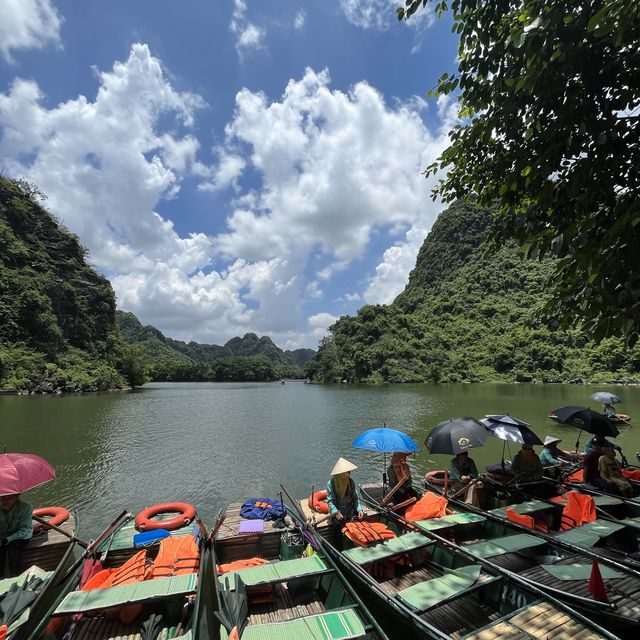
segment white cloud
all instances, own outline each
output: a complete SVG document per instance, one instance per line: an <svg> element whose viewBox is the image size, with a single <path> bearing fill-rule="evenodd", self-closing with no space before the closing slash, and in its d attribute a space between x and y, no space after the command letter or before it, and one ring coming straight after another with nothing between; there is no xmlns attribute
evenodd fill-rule
<svg viewBox="0 0 640 640"><path fill-rule="evenodd" d="M303 9L299 9L294 19L294 28L299 30L300 29L304 26L306 18L306 14L304 10Z"/></svg>
<svg viewBox="0 0 640 640"><path fill-rule="evenodd" d="M410 53L416 53L420 50L423 40L424 32L436 21L432 5L429 4L418 11L407 21L403 21L403 25L398 25L396 9L401 3L396 0L340 0L340 6L345 16L349 22L358 27L366 30L385 31L390 28L404 25L414 30L414 42Z"/></svg>
<svg viewBox="0 0 640 640"><path fill-rule="evenodd" d="M237 109L233 120L227 127L227 144L236 149L246 145L246 155L264 181L253 207L237 207L228 220L228 233L219 235L214 242L223 256L241 256L249 260L269 260L279 255L290 255L294 248L304 262L296 268L301 272L312 252L319 251L330 258L330 264L318 272L317 277L326 281L364 254L373 233L396 232L398 227L410 228L404 240L387 252L367 288L367 301L387 302L402 290L424 235L440 207L427 199L433 180L425 181L420 172L424 166L436 158L447 143L446 128L432 136L413 108L400 104L391 109L375 89L363 82L356 84L349 93L329 90L329 73L308 70L300 81L290 81L281 100L270 103L263 94L242 90L237 96Z"/></svg>
<svg viewBox="0 0 640 640"><path fill-rule="evenodd" d="M426 128L412 103L387 105L380 93L363 81L347 92L331 89L329 73L307 70L302 78L289 82L280 100L270 101L262 94L243 89L237 94L235 114L226 127L224 144L214 150L219 161L211 168L196 159L200 147L190 129L203 102L197 95L176 91L146 45L136 44L125 62L116 62L112 70L95 73L100 86L94 99L81 96L47 109L37 83L17 78L6 94L0 93L0 166L8 175L30 178L49 196L48 205L89 249L92 262L111 277L120 308L132 311L173 338L221 344L247 331L270 336L283 348L313 347L337 318L326 312L305 317L305 303L317 305L353 262L366 256L372 236L379 247L393 242L364 286L368 303L388 301L403 289L424 235L434 219L438 208L427 197L430 185L419 172L438 156L447 141L444 129L432 135ZM224 232L211 239L196 229L185 237L177 233L171 216L172 202L178 203L184 177L200 176L204 190L234 187L235 201ZM245 170L260 178L248 188L242 182ZM164 218L156 210L160 200L169 200ZM354 301L358 295L352 282L345 300ZM447 104L441 110L448 117Z"/></svg>
<svg viewBox="0 0 640 640"><path fill-rule="evenodd" d="M36 48L43 48L48 45L61 47L60 30L63 20L59 15L50 0L1 0L0 5L0 54L8 62L13 62L12 51Z"/></svg>
<svg viewBox="0 0 640 640"><path fill-rule="evenodd" d="M248 20L247 15L247 8L245 0L234 0L234 8L229 29L233 33L236 38L236 51L241 59L244 55L258 49L262 48L266 33L264 29L257 26Z"/></svg>

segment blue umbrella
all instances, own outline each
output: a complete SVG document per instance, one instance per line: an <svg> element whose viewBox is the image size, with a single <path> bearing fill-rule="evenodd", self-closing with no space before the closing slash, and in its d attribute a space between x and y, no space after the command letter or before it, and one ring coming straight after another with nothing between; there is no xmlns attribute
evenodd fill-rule
<svg viewBox="0 0 640 640"><path fill-rule="evenodd" d="M592 393L591 398L595 401L612 405L622 402L620 398L614 394L609 392L603 391Z"/></svg>
<svg viewBox="0 0 640 640"><path fill-rule="evenodd" d="M419 447L408 435L401 431L394 429L384 427L382 428L370 429L366 431L353 440L352 446L356 448L385 453L384 454L383 485L383 495L385 490L387 480L386 469L386 453L403 452L409 453L419 451Z"/></svg>
<svg viewBox="0 0 640 640"><path fill-rule="evenodd" d="M418 445L406 434L401 431L394 429L385 427L381 428L371 429L366 431L353 440L352 446L356 448L386 453L401 452L412 452L419 451Z"/></svg>

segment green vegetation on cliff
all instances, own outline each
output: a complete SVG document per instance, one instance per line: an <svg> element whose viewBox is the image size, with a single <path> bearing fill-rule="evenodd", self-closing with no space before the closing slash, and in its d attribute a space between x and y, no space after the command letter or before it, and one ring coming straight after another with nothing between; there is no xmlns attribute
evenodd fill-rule
<svg viewBox="0 0 640 640"><path fill-rule="evenodd" d="M309 349L301 349L294 351L284 351L275 345L269 337L259 338L256 334L248 333L243 338L237 337L231 339L223 346L180 341L165 337L158 329L149 325L143 326L133 313L117 311L116 315L121 336L128 343L143 348L148 358L150 378L155 381L272 381L283 377L299 378L304 376L303 367L316 352Z"/></svg>
<svg viewBox="0 0 640 640"><path fill-rule="evenodd" d="M36 200L42 196L36 187L24 181L13 181L0 177L0 390L41 392L62 391L92 391L126 387L144 382L144 367L139 350L119 341L115 319L115 296L108 280L95 272L86 262L86 252L75 236L61 226Z"/></svg>
<svg viewBox="0 0 640 640"><path fill-rule="evenodd" d="M406 288L391 305L368 305L361 308L355 317L343 317L331 327L331 335L322 341L318 354L307 366L307 373L313 380L328 382L462 382L513 381L566 382L581 380L599 382L640 381L640 348L626 349L622 339L608 338L597 344L579 330L554 331L537 319L550 297L548 282L557 264L550 258L539 261L522 259L514 243L508 243L496 251L489 251L485 238L491 222L491 212L467 204L455 203L438 218L420 251Z"/></svg>

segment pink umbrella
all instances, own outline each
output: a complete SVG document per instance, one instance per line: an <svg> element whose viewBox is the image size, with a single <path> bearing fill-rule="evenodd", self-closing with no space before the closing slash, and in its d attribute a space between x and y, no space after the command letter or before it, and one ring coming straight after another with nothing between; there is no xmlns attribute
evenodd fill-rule
<svg viewBox="0 0 640 640"><path fill-rule="evenodd" d="M11 453L0 454L0 495L17 494L56 478L55 469L45 460L39 456L33 454Z"/></svg>

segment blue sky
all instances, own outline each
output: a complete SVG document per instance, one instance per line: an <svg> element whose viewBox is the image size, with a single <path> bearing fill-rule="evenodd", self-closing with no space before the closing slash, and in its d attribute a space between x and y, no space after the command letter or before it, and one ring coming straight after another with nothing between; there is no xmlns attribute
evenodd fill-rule
<svg viewBox="0 0 640 640"><path fill-rule="evenodd" d="M200 0L172 2L153 0L0 0L0 169L5 176L31 179L49 196L45 205L87 246L91 263L111 280L120 307L173 338L220 344L247 331L269 336L282 348L316 347L330 324L367 303L389 303L403 290L419 249L442 205L429 199L434 179L425 180L420 171L440 155L456 117L455 103L425 99L441 73L455 69L456 43L447 18L438 21L426 10L406 25L395 19L396 0L232 0L222 3Z"/></svg>

